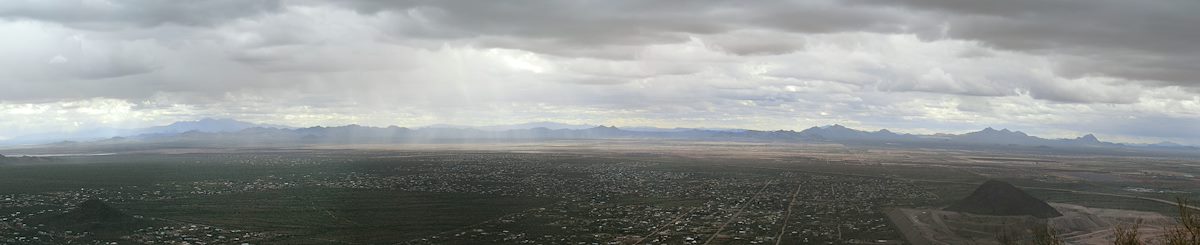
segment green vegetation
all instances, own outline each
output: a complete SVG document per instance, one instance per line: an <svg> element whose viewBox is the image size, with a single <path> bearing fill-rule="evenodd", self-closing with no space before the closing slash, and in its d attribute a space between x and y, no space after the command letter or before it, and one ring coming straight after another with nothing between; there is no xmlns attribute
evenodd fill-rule
<svg viewBox="0 0 1200 245"><path fill-rule="evenodd" d="M544 244L629 242L680 243L711 240L722 244L765 243L849 243L869 241L901 242L902 236L881 211L888 208L917 208L940 209L972 193L977 185L991 178L1011 181L1038 199L1090 207L1175 213L1172 206L1139 198L1163 194L1128 192L1119 186L1185 189L1176 179L1101 184L1049 174L1070 168L1071 161L1056 161L1049 165L1008 166L1003 163L958 163L973 153L891 152L879 157L868 151L847 151L846 155L803 156L808 153L785 146L769 146L760 152L751 146L698 150L688 147L673 148L671 154L642 154L574 149L519 152L479 150L444 151L268 149L234 150L189 154L160 154L62 157L48 163L0 165L0 220L0 243L49 244L68 238L80 241L100 238L96 235L43 230L30 220L61 214L85 200L98 199L127 214L155 222L153 229L137 229L119 241L187 241L307 244L408 242L423 244L536 243ZM1055 230L1019 229L1019 244L1057 236ZM972 230L987 237L994 225L980 225ZM841 154L826 148L817 148L818 154ZM631 152L659 151L639 146Z"/></svg>
<svg viewBox="0 0 1200 245"><path fill-rule="evenodd" d="M1165 244L1170 245L1195 245L1200 244L1200 212L1191 207L1196 204L1184 198L1179 198L1177 202L1179 213L1179 225L1167 231L1165 238Z"/></svg>
<svg viewBox="0 0 1200 245"><path fill-rule="evenodd" d="M1114 227L1114 245L1140 245L1144 243L1140 237L1139 230L1138 232L1139 226L1137 222L1132 224L1120 224Z"/></svg>
<svg viewBox="0 0 1200 245"><path fill-rule="evenodd" d="M358 243L381 243L410 240L467 227L474 224L547 204L550 200L533 198L499 197L459 193L429 193L373 190L300 189L295 190L259 192L160 201L128 203L122 206L129 212L166 219L237 229L271 231L284 236L271 242L284 243L320 243L331 241Z"/></svg>

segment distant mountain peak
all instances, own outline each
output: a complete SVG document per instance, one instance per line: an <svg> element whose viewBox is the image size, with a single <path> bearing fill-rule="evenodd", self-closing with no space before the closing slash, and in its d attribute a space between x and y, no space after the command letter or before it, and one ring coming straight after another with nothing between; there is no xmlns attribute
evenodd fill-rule
<svg viewBox="0 0 1200 245"><path fill-rule="evenodd" d="M968 134L972 134L995 135L1012 135L1029 136L1021 131L1017 131L1004 128L997 130L991 127L987 127L979 131L967 133Z"/></svg>
<svg viewBox="0 0 1200 245"><path fill-rule="evenodd" d="M530 122L515 124L505 124L481 126L472 126L449 124L434 124L417 128L430 128L453 129L474 129L492 131L521 130L543 128L552 130L567 129L586 129L595 128L597 125L577 124L571 124L548 121L536 121L534 122Z"/></svg>
<svg viewBox="0 0 1200 245"><path fill-rule="evenodd" d="M167 134L182 133L191 131L208 132L233 132L245 129L259 127L286 128L286 126L263 124L259 124L227 118L213 119L215 118L203 118L195 121L180 121L172 123L168 125L145 128L137 131L142 134Z"/></svg>
<svg viewBox="0 0 1200 245"><path fill-rule="evenodd" d="M1183 145L1175 142L1169 141L1163 141L1158 143L1152 144L1150 145L1161 146L1170 146L1174 147L1179 146L1185 146Z"/></svg>
<svg viewBox="0 0 1200 245"><path fill-rule="evenodd" d="M1078 140L1087 142L1091 142L1098 143L1100 142L1097 137L1092 134L1087 134L1083 136L1082 136L1076 139Z"/></svg>

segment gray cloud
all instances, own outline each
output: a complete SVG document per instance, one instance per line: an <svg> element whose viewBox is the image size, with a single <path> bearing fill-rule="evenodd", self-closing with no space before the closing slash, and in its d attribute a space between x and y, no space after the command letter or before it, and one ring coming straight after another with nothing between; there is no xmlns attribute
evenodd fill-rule
<svg viewBox="0 0 1200 245"><path fill-rule="evenodd" d="M559 55L580 55L611 58L630 58L622 54L592 53L597 47L641 45L684 42L689 35L719 34L737 30L759 28L801 33L823 33L853 31L889 33L916 33L928 38L954 38L981 41L993 47L1042 55L1070 56L1061 60L1060 74L1071 77L1098 76L1113 76L1135 80L1152 80L1166 84L1197 85L1200 51L1194 44L1200 41L1200 17L1192 13L1200 7L1196 1L1158 1L1150 2L1063 0L1044 1L1038 0L1004 2L919 0L893 1L860 0L843 2L810 1L792 2L656 1L487 2L467 1L351 1L346 3L363 12L396 11L419 16L438 33L423 29L403 33L436 37L478 38L482 36L521 37L515 40L483 42L483 44L530 50ZM753 39L739 43L726 41L725 49L733 53L743 55L779 54L802 48L795 40ZM611 50L621 52L635 52L631 50Z"/></svg>
<svg viewBox="0 0 1200 245"><path fill-rule="evenodd" d="M407 37L475 39L482 45L528 50L557 55L632 59L637 46L685 42L692 35L717 34L746 29L768 29L800 33L824 33L854 31L890 33L916 33L929 38L955 38L981 41L996 48L1051 55L1066 55L1059 67L1060 74L1070 77L1102 75L1190 86L1197 84L1200 50L1194 47L1200 40L1200 16L1192 14L1200 5L1194 1L1156 1L1150 2L1070 0L1026 0L1005 2L925 0L881 1L877 0L773 2L709 1L484 1L383 1L360 0L335 2L366 14L394 13L413 23L388 27L390 32ZM150 1L57 1L8 1L0 5L0 17L33 19L76 25L122 26L152 26L170 23L185 25L211 25L283 10L285 4L278 1L237 1L217 0L176 2ZM721 47L734 54L745 55L778 54L801 48L794 40L771 40L767 38L737 42L725 41ZM289 39L302 32L281 32L263 29L265 37ZM290 4L317 4L307 1L295 1Z"/></svg>
<svg viewBox="0 0 1200 245"><path fill-rule="evenodd" d="M55 110L73 110L56 123L168 120L196 114L321 123L393 124L512 120L597 120L608 123L748 127L763 129L798 128L830 123L921 130L1008 126L1062 133L1073 117L1095 119L1130 115L1176 122L1196 122L1200 108L1200 54L1196 1L1145 2L1072 0L964 1L915 0L781 1L433 1L305 0L275 1L23 0L0 2L0 33L17 33L0 41L0 115L30 115ZM1162 136L1153 132L1108 130L1112 134ZM105 111L118 111L127 118L94 119Z"/></svg>
<svg viewBox="0 0 1200 245"><path fill-rule="evenodd" d="M1200 42L1200 15L1193 14L1200 9L1200 2L1183 0L1154 1L1084 0L1056 0L982 1L914 0L889 1L862 0L854 2L872 6L886 6L907 8L929 16L947 27L943 37L978 40L999 48L1040 54L1076 56L1063 62L1062 74L1070 76L1106 75L1138 80L1155 80L1171 84L1194 86L1200 85L1200 62L1196 62L1200 52L1195 44Z"/></svg>
<svg viewBox="0 0 1200 245"><path fill-rule="evenodd" d="M132 0L13 0L0 3L0 18L30 19L61 23L82 28L109 29L117 29L131 26L150 27L169 23L181 25L210 25L238 19L239 18L278 10L282 4L277 0L204 0L182 1Z"/></svg>
<svg viewBox="0 0 1200 245"><path fill-rule="evenodd" d="M783 1L779 2L709 1L514 1L382 1L363 0L339 2L365 13L395 12L417 19L423 24L395 30L402 35L421 36L431 38L480 38L487 40L483 44L523 49L559 55L579 55L610 58L632 58L627 54L636 50L606 48L627 53L599 53L575 52L571 50L603 48L608 46L623 47L685 42L693 35L718 34L737 30L760 28L806 33L822 33L846 31L877 31L896 32L902 30L906 17L898 12L885 9L853 8L831 1ZM766 54L786 52L782 47L795 49L794 40L777 40L773 43L757 40L759 47L776 46L767 51L729 50L741 54Z"/></svg>

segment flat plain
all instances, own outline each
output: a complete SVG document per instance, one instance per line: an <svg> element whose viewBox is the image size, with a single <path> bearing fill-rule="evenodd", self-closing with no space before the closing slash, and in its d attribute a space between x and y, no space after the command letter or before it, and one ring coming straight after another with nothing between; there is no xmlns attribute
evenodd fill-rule
<svg viewBox="0 0 1200 245"><path fill-rule="evenodd" d="M893 208L939 209L969 194L977 184L989 179L1006 180L1047 201L1090 208L1141 211L1157 215L1173 215L1175 197L1200 198L1197 161L1184 158L1113 156L971 150L950 150L820 144L614 140L583 140L524 143L378 145L317 145L281 148L198 148L118 152L114 154L56 157L48 163L0 165L0 243L53 244L111 241L153 244L222 244L229 243L348 244L589 244L593 243L658 244L774 244L819 243L901 244L906 241L885 212ZM139 218L158 221L158 225L130 231L121 237L101 239L84 231L55 230L32 223L40 217L61 214L88 199L98 199Z"/></svg>

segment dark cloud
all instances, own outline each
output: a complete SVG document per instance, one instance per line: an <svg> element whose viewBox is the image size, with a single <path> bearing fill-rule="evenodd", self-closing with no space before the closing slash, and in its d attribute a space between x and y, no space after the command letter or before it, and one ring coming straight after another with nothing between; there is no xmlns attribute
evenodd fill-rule
<svg viewBox="0 0 1200 245"><path fill-rule="evenodd" d="M93 112L120 108L169 114L177 110L267 118L284 114L324 122L387 110L404 113L379 113L381 121L410 116L464 120L471 114L493 121L507 111L515 118L537 117L619 118L753 124L757 128L780 128L767 123L816 125L840 122L907 127L967 129L982 124L1036 127L1046 119L1063 120L1082 115L1096 118L1148 111L1142 116L1183 124L1194 120L1200 89L1200 14L1200 1L1035 0L993 1L926 0L704 1L591 1L343 0L207 0L185 1L131 0L0 0L0 33L13 34L0 39L0 112L39 113L18 103L61 103L62 107ZM1105 131L1125 135L1167 135L1148 131Z"/></svg>
<svg viewBox="0 0 1200 245"><path fill-rule="evenodd" d="M420 24L391 27L396 35L440 39L472 39L485 46L521 49L556 55L627 59L636 58L637 46L685 42L693 35L717 34L749 29L764 29L798 33L869 32L892 33L916 33L928 38L955 38L980 41L994 47L1043 55L1066 55L1060 67L1062 75L1070 77L1110 76L1188 86L1200 84L1200 49L1194 47L1200 40L1200 16L1192 13L1200 7L1197 1L1039 0L995 1L913 0L787 1L754 2L734 1L506 1L412 0L408 1L353 0L333 2L366 14L396 13ZM280 1L255 0L159 1L148 0L102 1L57 1L8 1L0 5L0 16L33 19L77 25L106 25L121 24L149 26L171 23L186 25L208 25L280 10ZM737 55L776 55L803 48L798 40L777 40L757 38L752 40L723 40L717 48ZM275 39L288 39L298 32L263 33Z"/></svg>
<svg viewBox="0 0 1200 245"><path fill-rule="evenodd" d="M945 38L978 40L999 48L1045 55L1067 55L1076 57L1063 61L1063 74L1070 76L1106 75L1138 80L1155 80L1172 84L1200 86L1200 64L1195 57L1200 57L1200 48L1195 47L1200 41L1200 16L1194 13L1200 9L1200 2L1187 0L1143 1L1099 0L1028 0L1006 1L904 0L856 0L852 2L874 7L897 7L913 10L912 14L923 15L931 19L930 23L946 24Z"/></svg>
<svg viewBox="0 0 1200 245"><path fill-rule="evenodd" d="M422 36L432 38L463 38L508 37L508 42L494 40L486 43L502 47L515 47L552 54L609 58L627 58L631 56L618 54L578 52L572 50L603 48L607 46L636 46L684 42L694 35L716 34L745 29L766 29L808 33L823 33L849 31L867 31L898 32L904 28L906 16L896 11L881 9L851 8L835 2L821 1L746 2L742 1L502 1L382 1L361 0L338 2L365 13L394 12L410 16L434 27L424 26L399 31L403 35ZM784 53L800 48L796 40L750 40L753 44L741 45L728 42L727 50L733 53L751 55ZM535 43L539 45L521 45L521 43ZM635 50L617 50L631 52Z"/></svg>
<svg viewBox="0 0 1200 245"><path fill-rule="evenodd" d="M30 19L61 23L82 28L111 29L131 26L150 27L169 23L193 26L210 25L277 10L282 6L278 0L199 0L177 1L139 0L98 0L94 1L76 0L9 0L0 2L0 18L21 19Z"/></svg>
<svg viewBox="0 0 1200 245"><path fill-rule="evenodd" d="M344 3L363 12L396 11L418 15L436 26L436 34L426 30L408 33L436 37L476 38L483 36L511 37L506 41L484 43L501 47L517 48L558 55L612 58L631 58L621 53L637 52L635 49L607 49L614 52L587 52L609 46L629 46L685 42L689 35L717 34L746 29L768 29L799 33L865 32L894 33L915 33L927 38L952 38L981 41L989 46L1041 55L1066 56L1060 66L1062 75L1070 77L1107 76L1191 86L1200 85L1200 49L1194 46L1200 42L1200 16L1193 13L1200 8L1200 2L1192 1L1043 0L993 1L919 0L854 0L841 2L813 1L752 2L732 1L531 1L348 1ZM731 53L742 55L768 55L785 53L804 47L795 40L755 39L715 46Z"/></svg>
<svg viewBox="0 0 1200 245"><path fill-rule="evenodd" d="M409 32L437 37L445 36L474 37L487 35L520 37L532 39L548 39L568 44L587 45L634 45L682 41L682 33L710 33L722 31L729 28L705 18L718 16L705 15L705 11L722 8L733 4L709 4L681 2L677 5L655 2L629 1L596 2L586 1L366 1L347 1L341 2L363 12L398 11L421 19L438 28L421 32Z"/></svg>

